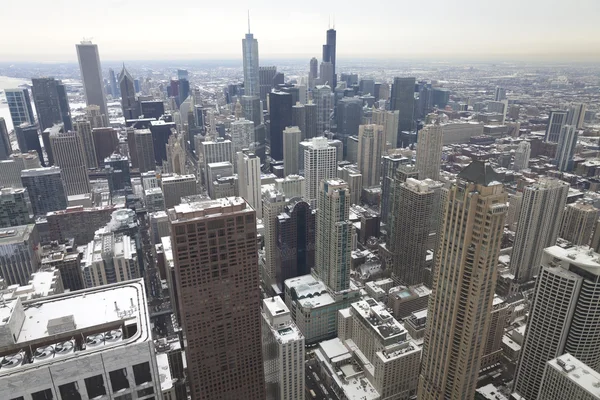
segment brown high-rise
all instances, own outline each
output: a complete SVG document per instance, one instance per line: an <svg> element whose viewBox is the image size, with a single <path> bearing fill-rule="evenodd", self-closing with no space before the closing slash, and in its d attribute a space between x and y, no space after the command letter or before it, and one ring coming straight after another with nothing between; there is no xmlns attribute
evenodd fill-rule
<svg viewBox="0 0 600 400"><path fill-rule="evenodd" d="M458 175L457 183L450 189L444 208L443 225L440 231L439 247L437 251L432 293L429 299L427 322L418 392L418 400L455 400L470 399L474 397L481 363L486 347L497 276L497 263L507 207L507 196L498 176L489 165L475 160Z"/></svg>
<svg viewBox="0 0 600 400"><path fill-rule="evenodd" d="M265 390L262 351L258 257L257 247L256 212L240 197L231 197L178 205L169 211L172 247L182 325L187 342L186 352L188 377L192 400L265 399Z"/></svg>

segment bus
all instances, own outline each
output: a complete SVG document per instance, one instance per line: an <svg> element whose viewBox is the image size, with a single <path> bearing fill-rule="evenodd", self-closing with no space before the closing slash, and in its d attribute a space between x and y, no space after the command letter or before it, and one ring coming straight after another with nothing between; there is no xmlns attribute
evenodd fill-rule
<svg viewBox="0 0 600 400"><path fill-rule="evenodd" d="M315 392L313 392L315 391L311 389L310 392L311 396L313 399L317 397Z"/></svg>

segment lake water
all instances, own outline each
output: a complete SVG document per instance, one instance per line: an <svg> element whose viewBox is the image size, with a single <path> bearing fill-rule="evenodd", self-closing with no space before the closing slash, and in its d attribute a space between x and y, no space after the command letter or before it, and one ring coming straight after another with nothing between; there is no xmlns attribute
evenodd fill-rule
<svg viewBox="0 0 600 400"><path fill-rule="evenodd" d="M23 84L31 84L31 80L15 78L0 76L0 90L16 88ZM0 117L4 118L9 131L13 129L12 119L11 119L9 110L8 105L4 103L0 103ZM0 100L5 100L4 92L0 96Z"/></svg>

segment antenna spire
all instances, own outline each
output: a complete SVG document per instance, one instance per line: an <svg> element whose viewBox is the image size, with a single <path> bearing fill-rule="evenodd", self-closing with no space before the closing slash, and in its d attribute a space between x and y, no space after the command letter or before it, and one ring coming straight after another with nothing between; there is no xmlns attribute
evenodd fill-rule
<svg viewBox="0 0 600 400"><path fill-rule="evenodd" d="M331 17L332 16L328 15L328 29L332 28L331 27Z"/></svg>
<svg viewBox="0 0 600 400"><path fill-rule="evenodd" d="M335 29L335 13L333 16L333 29Z"/></svg>
<svg viewBox="0 0 600 400"><path fill-rule="evenodd" d="M249 9L248 12L248 31L249 35L251 33L250 26L250 18Z"/></svg>

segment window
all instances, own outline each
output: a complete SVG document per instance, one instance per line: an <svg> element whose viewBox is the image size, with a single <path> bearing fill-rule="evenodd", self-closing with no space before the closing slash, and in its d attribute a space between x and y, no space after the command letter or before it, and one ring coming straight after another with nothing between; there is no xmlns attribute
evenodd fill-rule
<svg viewBox="0 0 600 400"><path fill-rule="evenodd" d="M116 400L132 400L132 395L130 394L127 394L113 398Z"/></svg>
<svg viewBox="0 0 600 400"><path fill-rule="evenodd" d="M134 376L136 385L140 385L147 382L151 382L152 378L150 370L150 366L148 362L135 365L133 367Z"/></svg>
<svg viewBox="0 0 600 400"><path fill-rule="evenodd" d="M126 389L130 387L129 382L127 379L127 372L125 368L117 370L109 372L113 394L123 389Z"/></svg>
<svg viewBox="0 0 600 400"><path fill-rule="evenodd" d="M32 400L53 400L53 395L51 389L46 389L32 394Z"/></svg>
<svg viewBox="0 0 600 400"><path fill-rule="evenodd" d="M79 390L77 382L73 382L62 385L59 386L59 390L62 400L81 400L81 396L79 392Z"/></svg>
<svg viewBox="0 0 600 400"><path fill-rule="evenodd" d="M145 396L150 395L154 393L154 391L153 387L150 387L140 390L137 391L138 398L144 397Z"/></svg>
<svg viewBox="0 0 600 400"><path fill-rule="evenodd" d="M106 395L106 388L105 388L102 375L99 375L84 379L85 383L87 392L89 398L93 398L101 396Z"/></svg>
<svg viewBox="0 0 600 400"><path fill-rule="evenodd" d="M10 399L13 400L24 400L24 397L23 396L19 396L21 397Z"/></svg>

